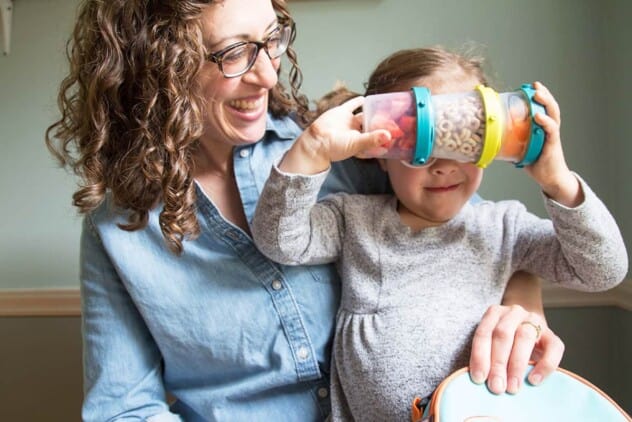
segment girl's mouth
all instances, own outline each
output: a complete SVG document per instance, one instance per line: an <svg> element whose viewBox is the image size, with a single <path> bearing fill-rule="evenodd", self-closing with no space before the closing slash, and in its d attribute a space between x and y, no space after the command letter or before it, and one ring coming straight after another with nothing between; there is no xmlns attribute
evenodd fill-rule
<svg viewBox="0 0 632 422"><path fill-rule="evenodd" d="M453 185L437 187L426 187L425 189L433 193L438 193L449 192L455 190L459 187L459 184L455 184Z"/></svg>

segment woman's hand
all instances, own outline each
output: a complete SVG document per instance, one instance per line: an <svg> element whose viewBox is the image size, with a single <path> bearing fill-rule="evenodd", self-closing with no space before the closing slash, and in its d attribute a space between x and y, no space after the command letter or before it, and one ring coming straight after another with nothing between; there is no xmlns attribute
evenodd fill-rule
<svg viewBox="0 0 632 422"><path fill-rule="evenodd" d="M362 129L362 120L360 115L353 115L354 111L363 105L364 97L355 97L338 106L327 111L317 118L303 133L292 146L283 159L279 167L284 172L299 174L315 174L326 170L332 162L339 161L354 156L360 152L374 147L390 140L390 133L382 129L364 133Z"/></svg>
<svg viewBox="0 0 632 422"><path fill-rule="evenodd" d="M564 345L560 338L549 329L542 315L534 312L529 312L519 305L493 305L485 313L474 335L469 366L472 380L478 384L487 380L487 385L492 392L498 394L505 392L516 393L520 388L529 360L535 361L534 369L529 373L528 380L532 385L537 385L558 367L564 351Z"/></svg>

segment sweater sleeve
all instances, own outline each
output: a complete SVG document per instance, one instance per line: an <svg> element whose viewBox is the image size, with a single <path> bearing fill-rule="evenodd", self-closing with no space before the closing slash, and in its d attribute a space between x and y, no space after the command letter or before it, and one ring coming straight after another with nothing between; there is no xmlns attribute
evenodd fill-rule
<svg viewBox="0 0 632 422"><path fill-rule="evenodd" d="M329 195L321 201L317 202L318 193L329 171L309 176L283 173L277 166L273 166L269 177L265 184L253 218L251 228L254 241L261 252L272 260L285 265L318 264L328 263L336 261L340 253L344 221L342 213L343 199L344 195L336 194Z"/></svg>
<svg viewBox="0 0 632 422"><path fill-rule="evenodd" d="M604 204L581 178L577 175L585 198L582 204L573 208L566 207L545 196L545 206L552 222L545 220L536 221L536 217L523 219L518 230L520 234L516 245L514 257L519 261L518 268L536 273L553 283L559 284L565 287L585 291L600 291L613 288L626 277L628 266L628 259L625 244L616 222Z"/></svg>

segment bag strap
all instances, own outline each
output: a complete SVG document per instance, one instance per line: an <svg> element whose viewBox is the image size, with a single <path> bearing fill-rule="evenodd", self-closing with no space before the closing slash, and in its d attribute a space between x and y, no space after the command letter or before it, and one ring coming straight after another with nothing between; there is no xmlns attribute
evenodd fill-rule
<svg viewBox="0 0 632 422"><path fill-rule="evenodd" d="M424 419L423 419L426 407L431 403L432 394L423 398L415 397L412 404L411 415L411 422L424 422Z"/></svg>

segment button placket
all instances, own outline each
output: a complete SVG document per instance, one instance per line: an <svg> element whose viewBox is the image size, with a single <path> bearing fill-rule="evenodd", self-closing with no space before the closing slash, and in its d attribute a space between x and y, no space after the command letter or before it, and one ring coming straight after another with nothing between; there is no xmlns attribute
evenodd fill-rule
<svg viewBox="0 0 632 422"><path fill-rule="evenodd" d="M302 319L302 315L298 304L294 298L291 287L283 277L282 273L277 266L256 250L251 242L237 242L233 245L245 264L249 266L261 281L268 292L273 302L294 357L298 378L303 381L321 378L321 374L318 362L312 349L311 340Z"/></svg>

